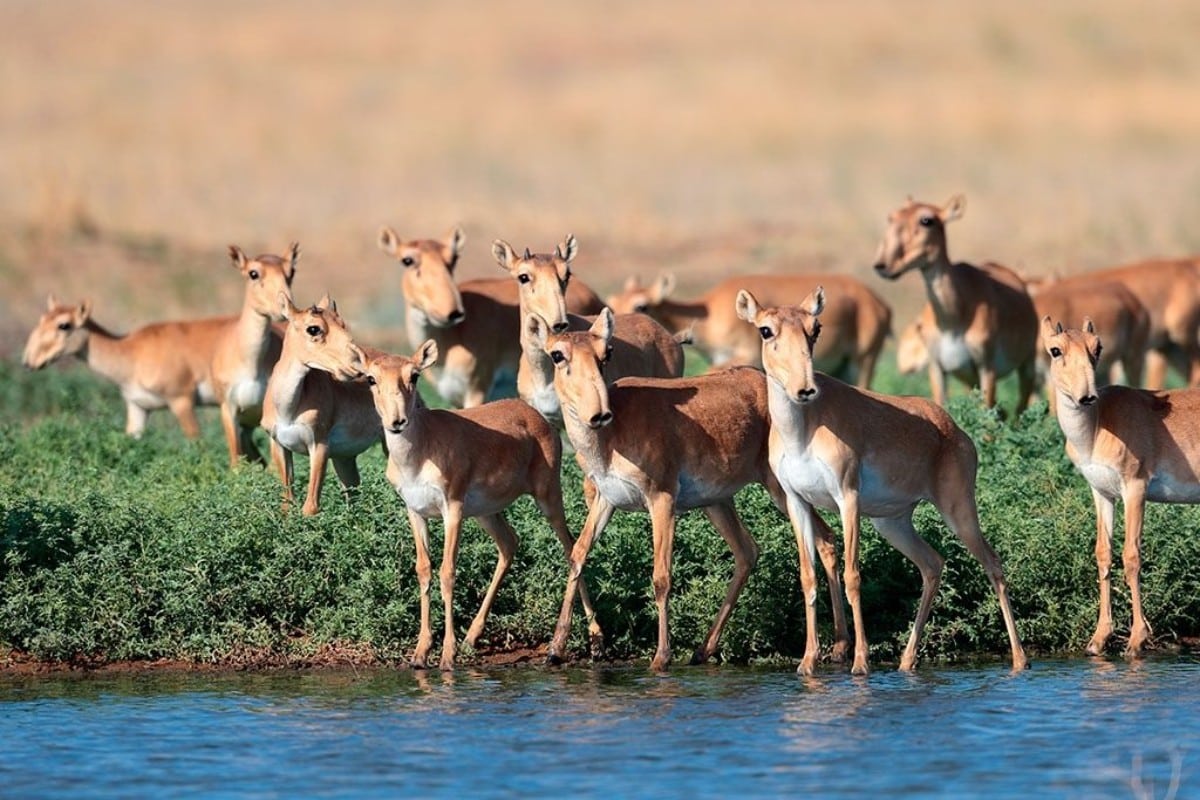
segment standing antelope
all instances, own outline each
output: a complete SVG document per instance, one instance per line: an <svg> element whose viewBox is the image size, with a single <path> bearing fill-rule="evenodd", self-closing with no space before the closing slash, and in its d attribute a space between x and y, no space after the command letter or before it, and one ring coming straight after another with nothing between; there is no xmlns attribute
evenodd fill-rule
<svg viewBox="0 0 1200 800"><path fill-rule="evenodd" d="M831 287L836 299L827 311L827 329L830 334L822 342L816 356L820 367L829 372L841 372L864 389L870 386L879 354L891 330L891 308L862 282L850 276L832 275L753 275L723 280L694 302L670 300L675 284L674 275L666 273L650 286L642 287L633 276L627 280L622 292L609 298L608 303L616 313L642 312L651 315L670 331L692 329L693 343L716 366L737 364L761 367L759 342L733 314L733 301L739 288L748 287L768 302L783 303L806 294L819 284Z"/></svg>
<svg viewBox="0 0 1200 800"><path fill-rule="evenodd" d="M1137 656L1151 632L1142 610L1140 579L1142 529L1146 501L1200 504L1200 390L1150 391L1121 386L1096 387L1095 367L1101 352L1101 342L1090 319L1084 321L1083 330L1065 330L1046 316L1041 323L1042 340L1050 359L1050 380L1057 395L1056 414L1066 440L1066 453L1090 485L1097 516L1096 557L1099 575L1099 619L1086 651L1092 655L1102 653L1112 630L1110 573L1115 501L1120 497L1125 509L1125 539L1122 557L1133 617L1126 653Z"/></svg>
<svg viewBox="0 0 1200 800"><path fill-rule="evenodd" d="M382 250L396 259L404 268L402 287L405 304L405 324L410 346L414 347L431 338L437 343L443 359L434 381L439 395L452 406L471 407L483 403L497 378L506 373L515 376L521 356L520 343L513 334L520 326L517 290L508 279L476 279L456 285L453 274L466 237L458 227L443 241L429 239L403 240L390 227L382 227L377 241ZM583 314L598 313L603 304L595 294L578 280L567 286L566 301L570 311Z"/></svg>
<svg viewBox="0 0 1200 800"><path fill-rule="evenodd" d="M942 208L911 200L888 216L888 226L876 258L875 271L891 281L916 268L924 279L933 324L920 326L930 358L929 376L934 402L945 405L947 372L973 387L980 386L987 407L995 406L997 379L1015 371L1019 380L1019 392L1015 410L1018 414L1027 406L1036 378L1037 315L1021 278L1005 267L989 263L981 266L950 262L944 225L962 216L966 197L957 194Z"/></svg>
<svg viewBox="0 0 1200 800"><path fill-rule="evenodd" d="M126 433L137 438L144 430L149 411L167 406L175 416L185 436L196 440L200 433L195 413L196 404L216 404L211 375L213 355L221 335L236 319L230 317L151 323L123 336L113 334L92 319L91 301L85 300L76 306L62 305L51 293L47 300L47 309L29 335L23 354L23 364L32 369L40 369L65 355L73 355L86 362L89 368L118 385L126 406Z"/></svg>
<svg viewBox="0 0 1200 800"><path fill-rule="evenodd" d="M552 255L517 255L506 241L496 240L493 251L497 260L517 281L521 324L519 340L523 354L517 374L518 395L554 424L562 426L562 411L553 383L554 365L540 343L547 332L567 330L587 331L597 316L579 316L568 311L563 285L570 286L570 265L579 249L575 237L568 235ZM680 341L646 314L624 314L614 317L606 306L600 313L610 315L609 325L613 332L611 346L604 363L606 381L611 382L625 376L660 377L678 377L683 374L684 356ZM539 333L538 326L546 329Z"/></svg>
<svg viewBox="0 0 1200 800"><path fill-rule="evenodd" d="M799 672L811 675L818 651L815 613L814 506L839 511L843 525L845 586L855 625L854 674L868 673L868 649L861 606L859 560L859 517L866 514L885 538L917 566L922 578L922 595L911 633L900 662L901 671L914 669L921 632L930 614L944 559L918 535L911 520L915 507L924 499L934 504L949 527L981 563L997 595L1011 645L1014 671L1028 665L1015 625L1000 561L981 533L975 497L977 454L973 443L942 408L925 398L888 396L858 389L814 370L813 353L821 328L818 318L825 302L820 286L796 307L763 308L749 291L740 291L735 302L738 316L756 328L760 336L770 413L769 455L771 468L787 495L788 513L799 542L802 586L806 602L807 641Z"/></svg>
<svg viewBox="0 0 1200 800"><path fill-rule="evenodd" d="M272 327L273 322L282 321L280 297L291 299L291 286L300 252L298 243L291 243L286 256L267 254L249 259L237 245L230 245L229 252L233 267L241 272L246 281L243 309L235 324L224 328L217 343L211 369L214 391L220 403L221 419L232 466L236 466L240 455L261 462L262 458L253 442L252 433L261 421L266 386L282 348L282 336Z"/></svg>
<svg viewBox="0 0 1200 800"><path fill-rule="evenodd" d="M360 374L358 361L344 354L351 338L334 302L327 297L304 311L295 307L288 296L281 294L278 299L286 325L280 357L267 383L261 424L271 436L271 456L284 484L285 507L293 501L293 453L304 453L310 458L310 472L302 514L317 515L327 461L331 459L345 493L359 484L356 456L383 438L369 388L362 382L350 382Z"/></svg>
<svg viewBox="0 0 1200 800"><path fill-rule="evenodd" d="M541 344L556 366L554 384L562 405L565 430L597 492L572 553L564 601L549 649L551 663L562 661L570 626L573 600L588 553L616 509L650 511L653 540L653 586L659 617L658 644L651 667L664 671L671 661L668 612L675 519L680 512L701 507L734 553L734 571L724 601L704 642L694 650L693 663L703 663L715 653L723 628L758 557L757 545L738 517L733 502L735 493L750 482L764 483L779 506L783 497L768 467L766 388L762 373L750 368L728 368L697 377L672 379L626 378L607 386L601 370L612 338L612 316L603 313L587 332L549 332ZM838 637L833 657L839 658L847 646L835 552L827 527L820 527L818 544L829 579Z"/></svg>
<svg viewBox="0 0 1200 800"><path fill-rule="evenodd" d="M440 668L453 669L456 649L453 609L456 558L463 517L474 517L495 542L499 553L495 571L480 608L466 635L465 642L472 647L481 633L501 581L509 567L517 545L516 534L502 514L521 495L531 494L569 555L575 542L568 531L563 507L560 471L562 445L560 436L538 412L519 399L499 400L469 409L451 411L426 408L417 389L418 376L437 362L437 343L429 339L409 358L378 353L362 356L363 366L390 455L386 475L404 501L416 545L416 569L420 590L420 632L412 664L424 669L431 646L430 595L431 569L427 519L441 516L446 530L439 580L444 609L444 634ZM580 587L593 648L598 648L602 635L586 590Z"/></svg>

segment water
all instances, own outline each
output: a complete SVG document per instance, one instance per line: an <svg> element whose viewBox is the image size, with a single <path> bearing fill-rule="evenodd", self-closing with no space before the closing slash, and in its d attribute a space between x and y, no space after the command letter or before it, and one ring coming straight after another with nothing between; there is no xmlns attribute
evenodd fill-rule
<svg viewBox="0 0 1200 800"><path fill-rule="evenodd" d="M429 675L386 671L301 674L39 678L0 676L0 797L229 797L562 796L679 797L811 795L815 797L1165 797L1176 775L1179 797L1200 797L1200 660L1160 657L1137 663L1085 659L1037 662L1029 672L1013 676L1002 667L922 668L914 676L882 671L862 680L834 670L807 681L782 668L682 667L662 678L636 667L556 670L531 668Z"/></svg>

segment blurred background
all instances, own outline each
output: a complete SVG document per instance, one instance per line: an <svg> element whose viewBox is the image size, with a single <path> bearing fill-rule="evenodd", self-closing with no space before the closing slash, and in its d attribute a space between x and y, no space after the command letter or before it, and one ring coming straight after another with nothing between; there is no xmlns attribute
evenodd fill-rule
<svg viewBox="0 0 1200 800"><path fill-rule="evenodd" d="M459 224L468 236L461 277L500 276L489 249L496 237L546 252L570 231L581 241L575 272L604 296L628 276L676 272L684 296L735 272L831 270L859 275L897 307L897 329L915 312L923 292L916 277L890 285L869 273L886 214L910 195L937 203L964 191L967 214L949 230L953 259L998 261L1029 273L1072 272L1149 256L1200 253L1200 4L1189 1L1059 0L1055 2L777 2L500 0L496 2L6 0L0 6L5 43L0 53L0 345L13 358L50 290L67 299L93 298L96 318L120 332L157 319L236 312L243 289L224 252L231 242L250 252L279 252L295 238L304 250L294 291L300 304L331 291L362 339L403 344L399 267L376 248L376 230L386 223L406 237L440 237Z"/></svg>

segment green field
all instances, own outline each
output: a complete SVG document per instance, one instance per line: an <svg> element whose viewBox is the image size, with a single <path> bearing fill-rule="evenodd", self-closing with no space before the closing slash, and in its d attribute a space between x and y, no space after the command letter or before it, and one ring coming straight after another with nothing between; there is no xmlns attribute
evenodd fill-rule
<svg viewBox="0 0 1200 800"><path fill-rule="evenodd" d="M165 411L156 413L143 440L131 440L122 433L123 409L115 390L75 365L32 374L6 363L0 370L3 427L0 442L0 641L13 657L82 663L153 659L234 665L263 665L348 659L357 663L400 662L411 649L418 629L412 540L399 500L385 479L379 450L362 456L364 485L348 505L330 479L318 518L281 512L279 479L257 466L229 472L215 412L206 411L202 441L187 443ZM1095 623L1094 516L1085 483L1062 453L1060 433L1040 402L1015 424L1005 423L960 392L951 409L981 448L979 501L984 531L1004 560L1021 634L1032 654L1081 651ZM798 658L804 635L794 540L789 525L756 486L739 495L739 508L763 552L723 640L723 657L736 661ZM477 652L461 654L464 665L545 645L552 631L565 579L565 562L553 534L527 498L509 512L522 543ZM606 659L647 659L655 640L648 515L618 513L589 558L586 574L607 638ZM948 559L944 578L922 651L923 659L1003 658L1008 650L998 609L982 570L941 524L932 507L920 507L917 526ZM1143 579L1146 609L1160 645L1173 648L1200 634L1200 581L1194 568L1200 556L1196 511L1184 507L1150 506L1146 526ZM694 511L681 520L676 542L671 629L676 653L686 653L702 640L733 568L730 553L702 515ZM864 602L874 662L896 659L915 611L920 581L915 571L869 528L863 543ZM455 606L462 634L481 598L495 561L492 542L472 521L464 534ZM570 462L564 486L570 526L578 531L584 515L579 472ZM1116 577L1115 608L1119 641L1129 622L1125 591ZM574 655L586 658L585 632L577 614ZM440 525L434 525L435 564L440 556ZM823 625L829 621L826 595L821 601ZM902 385L885 371L884 387ZM435 584L435 631L441 622Z"/></svg>

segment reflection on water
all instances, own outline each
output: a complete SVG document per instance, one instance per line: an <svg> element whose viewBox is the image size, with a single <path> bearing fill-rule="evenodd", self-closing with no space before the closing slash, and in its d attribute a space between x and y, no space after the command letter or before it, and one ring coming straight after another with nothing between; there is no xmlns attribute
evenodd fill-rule
<svg viewBox="0 0 1200 800"><path fill-rule="evenodd" d="M1200 796L1200 721L1195 700L1200 661L1162 657L1133 664L1099 659L1043 662L1017 676L1000 667L923 668L915 675L881 672L862 679L837 671L802 680L789 671L724 667L680 668L664 677L637 668L464 670L451 675L391 671L211 676L188 675L63 678L0 677L0 785L3 796L386 796L421 794L684 795L945 796L1164 797L1176 772L1180 797Z"/></svg>

